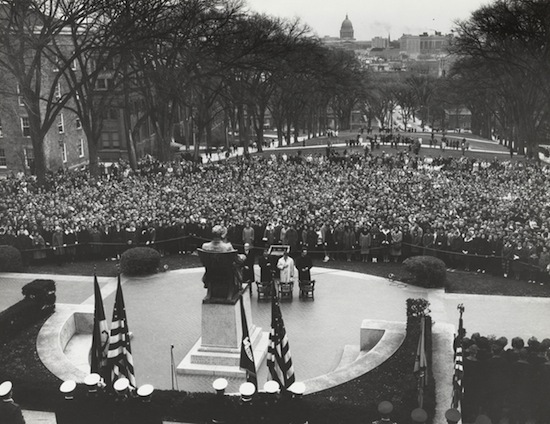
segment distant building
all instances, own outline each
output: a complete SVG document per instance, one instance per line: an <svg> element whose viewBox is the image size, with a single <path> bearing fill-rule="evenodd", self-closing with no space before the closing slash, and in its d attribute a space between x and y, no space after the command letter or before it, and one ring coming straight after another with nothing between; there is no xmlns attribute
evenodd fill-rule
<svg viewBox="0 0 550 424"><path fill-rule="evenodd" d="M347 14L340 28L340 37L329 36L325 36L320 40L328 47L353 51L357 53L367 50L372 47L371 41L360 41L355 39L353 25Z"/></svg>
<svg viewBox="0 0 550 424"><path fill-rule="evenodd" d="M420 35L416 35L404 34L400 39L400 50L408 56L415 59L419 57L425 56L425 57L437 55L443 55L447 53L450 41L450 36L441 34L439 31L432 35L430 35L426 32Z"/></svg>
<svg viewBox="0 0 550 424"><path fill-rule="evenodd" d="M383 48L381 49L388 48L389 46L389 40L388 38L380 37L377 36L372 39L372 48Z"/></svg>
<svg viewBox="0 0 550 424"><path fill-rule="evenodd" d="M341 25L340 34L340 39L343 40L355 40L354 36L354 32L352 23L349 19L347 13L345 18Z"/></svg>
<svg viewBox="0 0 550 424"><path fill-rule="evenodd" d="M453 130L470 131L471 129L472 114L470 110L463 106L459 106L454 108L445 109L445 120L447 123L447 128Z"/></svg>
<svg viewBox="0 0 550 424"><path fill-rule="evenodd" d="M35 155L31 138L31 126L29 113L25 105L25 99L22 95L22 88L14 76L0 68L2 96L0 96L0 177L19 172L30 173L35 173ZM70 169L86 165L89 161L87 140L83 130L81 121L71 109L74 109L74 102L70 99L65 108L53 117L53 121L43 140L44 159L46 169L53 171L61 169ZM46 59L42 59L40 66L40 96L44 99L52 94L52 103L63 97L70 90L63 78L58 78L60 70ZM60 46L71 46L69 34L60 33L57 40ZM0 3L0 13L4 18L9 12L9 5ZM46 102L41 100L40 105L42 117L46 114ZM79 72L76 61L71 67L72 72ZM34 57L29 55L30 60Z"/></svg>

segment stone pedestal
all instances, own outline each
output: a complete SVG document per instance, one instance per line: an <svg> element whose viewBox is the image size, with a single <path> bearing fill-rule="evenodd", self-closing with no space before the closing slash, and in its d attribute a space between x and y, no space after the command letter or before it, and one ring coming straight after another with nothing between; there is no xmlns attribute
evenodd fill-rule
<svg viewBox="0 0 550 424"><path fill-rule="evenodd" d="M214 380L221 377L225 378L230 382L226 392L237 392L240 384L246 381L246 373L239 368L242 331L240 299L230 303L221 303L203 302L202 306L201 337L177 367L179 389L189 391L212 391L211 385ZM253 324L253 318L251 314L249 288L245 288L242 292L250 339L253 347L256 366L258 370L266 357L269 338L269 334Z"/></svg>

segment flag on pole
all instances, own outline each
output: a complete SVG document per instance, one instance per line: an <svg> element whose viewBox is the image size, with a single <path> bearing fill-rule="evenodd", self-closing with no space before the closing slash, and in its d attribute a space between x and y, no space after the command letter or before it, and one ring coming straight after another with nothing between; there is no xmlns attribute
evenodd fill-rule
<svg viewBox="0 0 550 424"><path fill-rule="evenodd" d="M108 348L109 346L109 334L102 297L96 274L94 274L94 315L93 332L91 352L91 358L90 362L91 366L91 373L97 373L106 381Z"/></svg>
<svg viewBox="0 0 550 424"><path fill-rule="evenodd" d="M462 381L463 375L463 354L462 345L458 345L456 349L454 370L453 379L453 393L451 407L456 409L460 409L463 391Z"/></svg>
<svg viewBox="0 0 550 424"><path fill-rule="evenodd" d="M113 383L119 378L126 377L129 381L131 386L136 388L136 382L134 372L133 360L131 350L129 332L119 273L114 309L109 341L108 360L108 365L110 369L110 382Z"/></svg>
<svg viewBox="0 0 550 424"><path fill-rule="evenodd" d="M418 402L419 408L423 408L423 394L424 388L427 384L427 361L425 343L425 318L423 315L420 320L420 335L417 348L417 352L415 360L414 369L414 373L416 374L418 381Z"/></svg>
<svg viewBox="0 0 550 424"><path fill-rule="evenodd" d="M460 409L463 391L462 381L463 379L463 350L462 343L465 333L463 322L463 313L465 309L463 304L459 304L457 308L459 312L459 318L458 333L453 342L454 356L454 366L452 396L451 408Z"/></svg>
<svg viewBox="0 0 550 424"><path fill-rule="evenodd" d="M253 353L253 350L249 335L247 321L244 307L243 296L241 296L240 301L241 314L242 330L242 338L240 356L240 368L246 371L247 378L247 382L251 382L258 388L256 370Z"/></svg>
<svg viewBox="0 0 550 424"><path fill-rule="evenodd" d="M272 295L272 318L267 357L267 364L272 380L277 381L281 387L288 389L295 381L295 376L290 351L289 344L277 295Z"/></svg>

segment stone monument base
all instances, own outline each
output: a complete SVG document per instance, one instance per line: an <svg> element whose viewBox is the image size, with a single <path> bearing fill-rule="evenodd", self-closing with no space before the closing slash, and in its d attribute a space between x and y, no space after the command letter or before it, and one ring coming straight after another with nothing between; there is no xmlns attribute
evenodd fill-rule
<svg viewBox="0 0 550 424"><path fill-rule="evenodd" d="M240 369L240 349L242 338L242 330L240 300L232 304L202 303L202 336L184 358L177 367L177 381L180 390L191 391L212 391L212 383L215 379L223 377L229 381L227 392L238 392L239 385L246 381L246 373ZM253 349L254 358L257 370L258 370L266 358L269 339L269 333L256 326L252 322L250 303L250 297L247 290L243 290L244 307L247 319L250 339Z"/></svg>

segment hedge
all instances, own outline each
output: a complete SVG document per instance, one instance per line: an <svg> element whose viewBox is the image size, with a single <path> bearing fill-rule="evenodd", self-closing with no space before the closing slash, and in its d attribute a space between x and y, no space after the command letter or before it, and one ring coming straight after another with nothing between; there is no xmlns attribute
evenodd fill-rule
<svg viewBox="0 0 550 424"><path fill-rule="evenodd" d="M151 248L145 247L135 247L127 250L122 254L120 264L122 273L129 276L137 276L153 274L157 272L160 265L160 261L161 257L159 252Z"/></svg>
<svg viewBox="0 0 550 424"><path fill-rule="evenodd" d="M406 271L410 273L412 277L411 283L426 288L437 288L444 287L446 282L446 267L444 262L436 257L428 256L416 256L406 259L403 263Z"/></svg>
<svg viewBox="0 0 550 424"><path fill-rule="evenodd" d="M20 251L16 248L12 246L4 245L0 245L0 272L18 272L22 271L23 267L22 257Z"/></svg>
<svg viewBox="0 0 550 424"><path fill-rule="evenodd" d="M25 298L0 313L0 342L5 343L15 336L22 330L33 324L41 319L50 315L55 310L55 282L52 280L35 280L23 287L22 292Z"/></svg>

